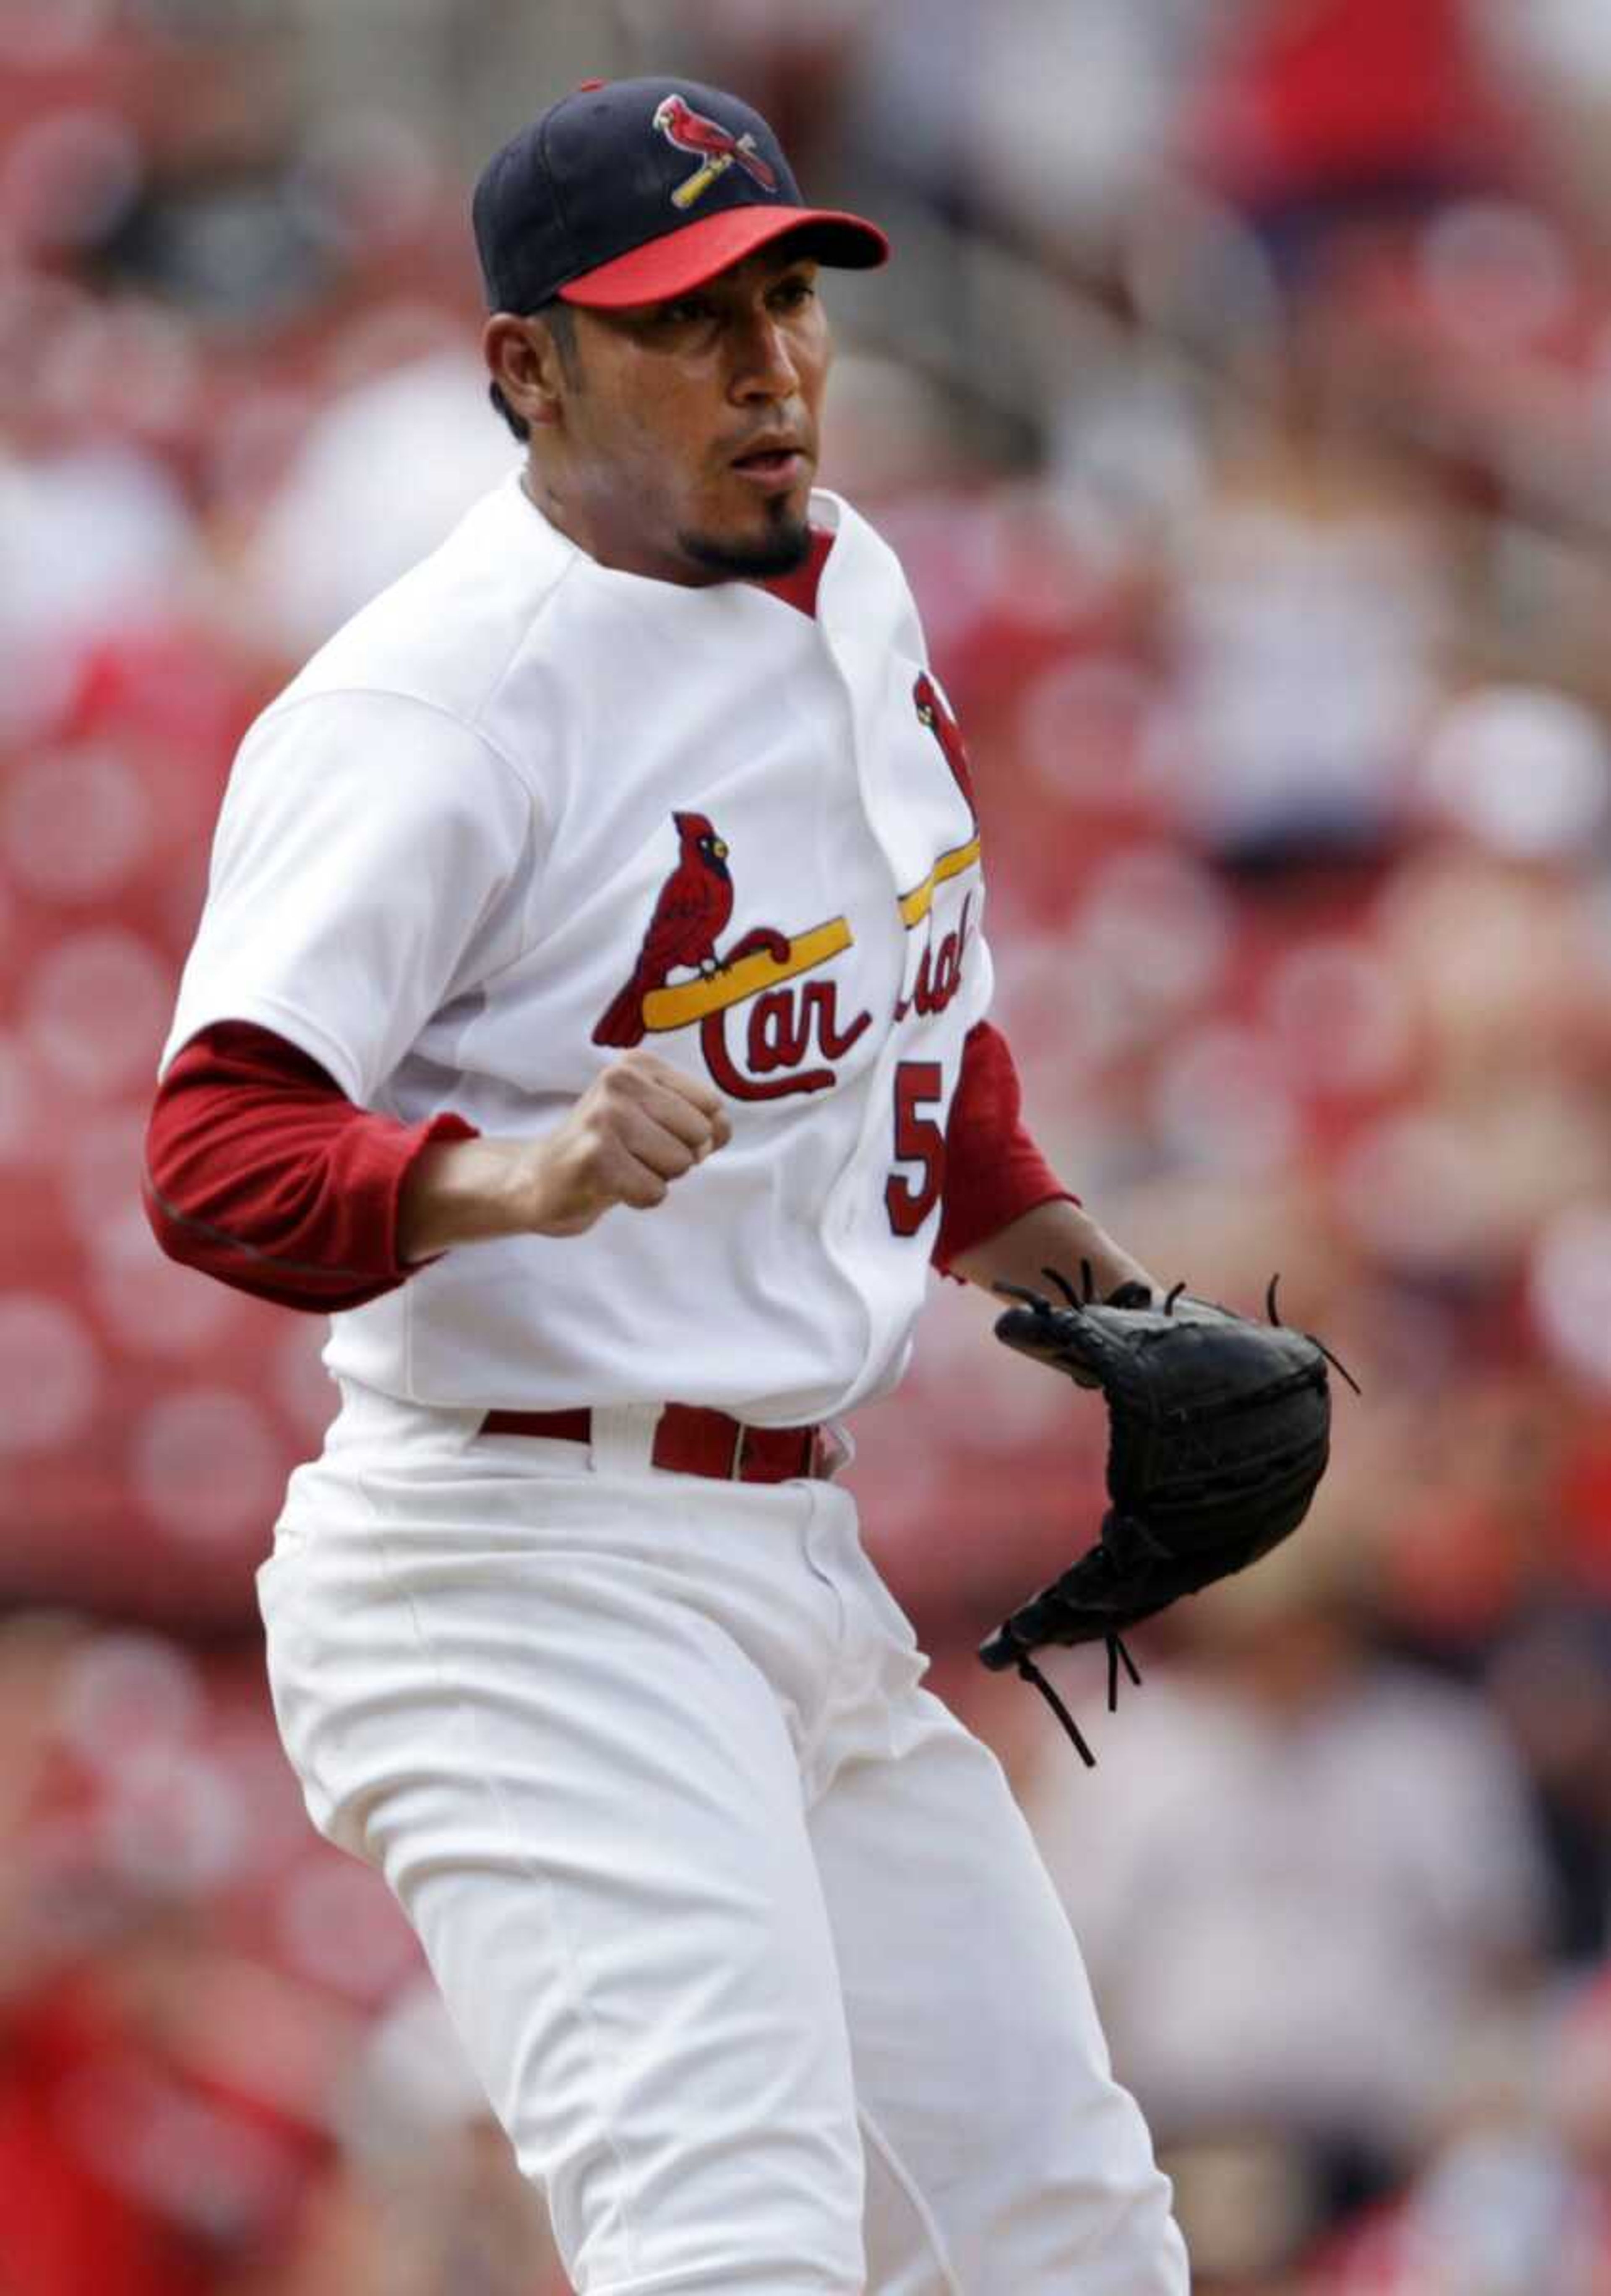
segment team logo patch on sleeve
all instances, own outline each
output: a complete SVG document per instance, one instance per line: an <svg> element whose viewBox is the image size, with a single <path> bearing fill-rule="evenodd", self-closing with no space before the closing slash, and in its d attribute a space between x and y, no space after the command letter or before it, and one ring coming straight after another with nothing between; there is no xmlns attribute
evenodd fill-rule
<svg viewBox="0 0 1611 2296"><path fill-rule="evenodd" d="M683 210L691 206L735 163L740 165L758 186L771 193L777 189L777 177L772 167L759 155L752 135L735 136L715 121L692 109L679 94L668 94L654 111L653 124L674 147L695 156L702 164L670 193L673 204Z"/></svg>

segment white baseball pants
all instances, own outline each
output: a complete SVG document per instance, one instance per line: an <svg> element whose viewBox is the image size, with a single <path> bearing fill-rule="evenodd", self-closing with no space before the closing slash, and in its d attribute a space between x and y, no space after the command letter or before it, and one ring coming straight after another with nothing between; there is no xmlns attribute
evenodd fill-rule
<svg viewBox="0 0 1611 2296"><path fill-rule="evenodd" d="M925 1690L912 1631L861 1550L851 1499L827 1481L751 1486L667 1474L647 1465L653 1412L597 1414L593 1447L478 1432L479 1413L423 1409L350 1390L323 1460L297 1472L260 1589L275 1711L316 1824L383 1874L417 1931L451 2014L525 2174L544 2191L568 2272L586 2296L1184 2296L1188 2266L1137 2106L1113 2080L1079 1951L995 1759Z"/></svg>

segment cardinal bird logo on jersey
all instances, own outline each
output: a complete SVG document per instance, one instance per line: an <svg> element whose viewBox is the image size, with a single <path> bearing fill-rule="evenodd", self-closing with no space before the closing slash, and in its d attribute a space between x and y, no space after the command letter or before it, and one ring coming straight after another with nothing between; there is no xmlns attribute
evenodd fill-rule
<svg viewBox="0 0 1611 2296"><path fill-rule="evenodd" d="M712 972L716 970L716 941L731 920L735 892L727 863L727 846L703 814L678 811L671 816L679 836L679 857L660 892L630 978L615 997L592 1033L595 1045L624 1049L640 1045L645 1034L644 998L665 985L672 970L681 967Z"/></svg>
<svg viewBox="0 0 1611 2296"><path fill-rule="evenodd" d="M912 698L919 722L934 735L959 790L977 823L977 809L966 752L959 726L937 686L926 673L921 673L913 685Z"/></svg>
<svg viewBox="0 0 1611 2296"><path fill-rule="evenodd" d="M778 188L776 171L758 152L752 135L735 136L717 122L692 109L680 95L668 93L654 112L653 124L673 146L697 158L702 164L672 192L672 201L680 209L689 207L736 161L760 187L771 193Z"/></svg>

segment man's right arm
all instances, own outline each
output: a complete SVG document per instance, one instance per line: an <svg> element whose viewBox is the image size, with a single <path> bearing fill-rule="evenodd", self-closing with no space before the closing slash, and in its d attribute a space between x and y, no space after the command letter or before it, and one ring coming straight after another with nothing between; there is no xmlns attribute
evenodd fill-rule
<svg viewBox="0 0 1611 2296"><path fill-rule="evenodd" d="M184 980L149 1136L146 1207L164 1250L226 1281L290 1305L340 1311L397 1287L424 1260L456 1244L515 1234L579 1235L616 1203L645 1210L727 1136L716 1093L638 1047L612 1062L541 1138L487 1140L451 1111L412 1128L373 1111L385 1082L445 1004L514 962L534 934L545 820L531 785L470 726L409 696L366 689L322 691L276 705L252 730L237 759L215 842L208 898Z"/></svg>
<svg viewBox="0 0 1611 2296"><path fill-rule="evenodd" d="M155 1236L168 1256L258 1297L310 1312L336 1312L361 1305L405 1283L419 1264L455 1244L512 1234L579 1234L616 1202L647 1210L729 1136L718 1095L648 1054L629 1052L600 1076L563 1122L537 1141L486 1140L449 1111L413 1127L357 1107L316 1062L269 1029L239 1021L214 1024L181 1049L159 1090L148 1129L144 1204Z"/></svg>

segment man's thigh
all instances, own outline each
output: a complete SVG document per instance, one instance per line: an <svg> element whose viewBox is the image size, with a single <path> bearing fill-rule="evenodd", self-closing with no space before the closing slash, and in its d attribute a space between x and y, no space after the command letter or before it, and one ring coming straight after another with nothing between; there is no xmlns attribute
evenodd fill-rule
<svg viewBox="0 0 1611 2296"><path fill-rule="evenodd" d="M910 1690L898 1702L882 1754L845 1762L810 1816L840 1967L867 2160L869 2290L878 2296L1185 2296L1188 2266L1145 2126L1130 2096L1114 2083L1079 1948L997 1762L928 1693Z"/></svg>
<svg viewBox="0 0 1611 2296"><path fill-rule="evenodd" d="M546 2190L565 2264L579 2290L627 2296L726 2289L759 2296L859 2296L862 2166L837 1971L803 1813L796 1751L785 1704L736 1638L702 1606L694 1527L670 1512L632 1546L602 1522L530 1545L462 1529L313 1535L289 1546L264 1574L272 1674L285 1739L325 1829L382 1870L416 1929L455 2023L526 2172ZM754 1540L778 1527L763 1522L724 1591L742 1604L745 1567L810 1669L810 1638L837 1615L809 1572L792 1615L785 1539L772 1567L760 1564Z"/></svg>

